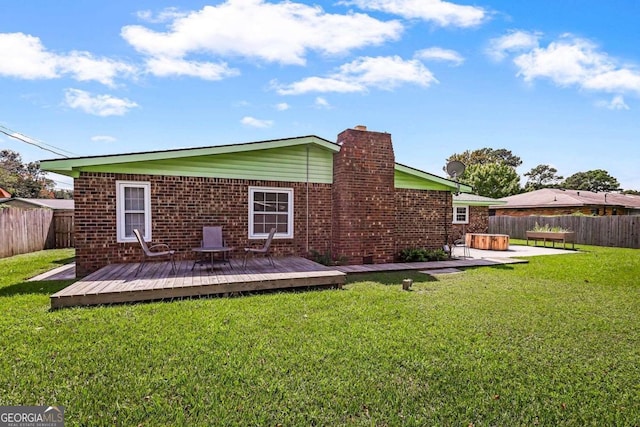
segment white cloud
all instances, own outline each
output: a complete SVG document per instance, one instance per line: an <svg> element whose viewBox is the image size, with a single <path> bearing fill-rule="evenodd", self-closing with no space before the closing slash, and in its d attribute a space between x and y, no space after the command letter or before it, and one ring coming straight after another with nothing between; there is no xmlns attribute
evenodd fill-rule
<svg viewBox="0 0 640 427"><path fill-rule="evenodd" d="M522 76L524 80L529 82L539 78L547 78L560 85L580 84L590 77L594 77L602 73L612 71L613 64L607 59L606 55L598 52L593 44L583 39L572 39L564 38L558 41L551 42L546 48L542 47L536 48L529 52L518 55L513 61L519 69L518 75Z"/></svg>
<svg viewBox="0 0 640 427"><path fill-rule="evenodd" d="M517 75L521 77L527 82L532 82L538 79L547 79L559 86L575 86L581 89L618 94L633 93L640 96L640 72L637 67L626 65L621 65L589 40L566 34L558 39L549 43L546 47L540 46L532 46L528 51L517 53L513 60L518 70Z"/></svg>
<svg viewBox="0 0 640 427"><path fill-rule="evenodd" d="M485 21L488 17L487 11L480 7L461 5L441 0L352 0L342 2L343 4L354 5L362 9L380 11L398 15L408 19L420 19L433 22L443 27L447 26L468 27L478 26Z"/></svg>
<svg viewBox="0 0 640 427"><path fill-rule="evenodd" d="M310 50L326 54L342 54L354 49L398 39L404 27L396 20L384 22L364 14L352 13L344 15L325 13L320 7L291 2L269 3L263 0L228 0L216 6L208 6L176 18L168 26L167 30L162 32L138 25L124 26L121 31L121 36L138 51L154 58L168 58L188 60L190 54L221 56L236 56L270 62L303 65Z"/></svg>
<svg viewBox="0 0 640 427"><path fill-rule="evenodd" d="M127 99L116 98L109 95L93 95L86 91L75 89L67 89L65 93L65 102L67 106L74 109L78 109L92 115L102 116L123 115L127 113L130 109L138 106L136 103Z"/></svg>
<svg viewBox="0 0 640 427"><path fill-rule="evenodd" d="M331 107L328 101L323 97L316 97L314 103L314 105L318 108L327 108L327 109Z"/></svg>
<svg viewBox="0 0 640 427"><path fill-rule="evenodd" d="M419 59L427 60L442 61L451 62L452 64L457 66L462 64L464 62L464 58L457 52L453 50L445 49L437 47L433 47L418 51L414 56Z"/></svg>
<svg viewBox="0 0 640 427"><path fill-rule="evenodd" d="M597 106L605 108L612 110L629 110L630 108L626 103L622 95L616 95L609 101L601 101L596 104Z"/></svg>
<svg viewBox="0 0 640 427"><path fill-rule="evenodd" d="M180 18L186 16L186 13L180 11L175 7L168 7L159 12L155 14L150 10L144 10L136 12L136 16L141 20L152 23L163 23L171 21L177 18Z"/></svg>
<svg viewBox="0 0 640 427"><path fill-rule="evenodd" d="M166 57L155 57L147 59L147 67L148 71L155 75L160 77L175 76L185 76L196 77L207 80L220 80L226 77L236 76L240 74L238 70L230 68L224 63L217 64L208 62L188 61L182 59Z"/></svg>
<svg viewBox="0 0 640 427"><path fill-rule="evenodd" d="M241 119L241 123L244 125L257 128L268 128L272 126L274 122L270 120L266 120L258 119L250 116L246 116Z"/></svg>
<svg viewBox="0 0 640 427"><path fill-rule="evenodd" d="M640 73L637 69L623 68L602 72L592 76L585 80L584 85L585 88L595 90L600 90L608 92L635 92L640 94Z"/></svg>
<svg viewBox="0 0 640 427"><path fill-rule="evenodd" d="M538 47L541 33L521 31L510 31L507 35L490 40L489 46L486 51L489 56L498 61L504 59L507 55L509 53L525 51Z"/></svg>
<svg viewBox="0 0 640 427"><path fill-rule="evenodd" d="M388 57L362 57L341 66L337 72L327 77L309 77L294 83L286 85L273 84L280 95L296 95L311 92L363 92L372 87L385 90L390 90L402 84L408 83L426 87L438 82L431 72L418 60L405 60L396 55Z"/></svg>
<svg viewBox="0 0 640 427"><path fill-rule="evenodd" d="M45 48L39 38L22 33L1 33L0 38L0 75L23 79L54 79L68 75L79 81L96 81L108 86L114 86L114 79L134 74L136 70L135 66L107 58L96 58L90 52L74 51L62 55L50 52Z"/></svg>
<svg viewBox="0 0 640 427"><path fill-rule="evenodd" d="M112 143L117 141L118 140L114 137L106 135L97 135L92 137L91 136L91 141L97 142Z"/></svg>
<svg viewBox="0 0 640 427"><path fill-rule="evenodd" d="M275 108L279 111L285 111L289 109L290 109L290 105L288 103L282 102L284 103L279 103L275 105Z"/></svg>

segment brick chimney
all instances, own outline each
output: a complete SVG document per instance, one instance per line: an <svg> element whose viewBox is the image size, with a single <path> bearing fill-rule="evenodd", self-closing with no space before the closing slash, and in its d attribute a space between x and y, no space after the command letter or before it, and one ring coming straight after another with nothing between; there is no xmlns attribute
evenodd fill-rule
<svg viewBox="0 0 640 427"><path fill-rule="evenodd" d="M395 208L394 181L394 170L395 162L391 138L391 134L368 131L366 126L357 126L353 129L348 129L339 134L337 142L342 148L334 156L332 247L332 256L346 258L349 264L378 263L394 262Z"/></svg>

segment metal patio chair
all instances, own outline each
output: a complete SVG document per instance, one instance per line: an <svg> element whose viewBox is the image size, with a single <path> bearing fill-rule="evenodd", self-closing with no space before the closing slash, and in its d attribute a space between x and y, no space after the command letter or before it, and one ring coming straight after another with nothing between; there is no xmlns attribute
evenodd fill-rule
<svg viewBox="0 0 640 427"><path fill-rule="evenodd" d="M143 252L143 257L142 261L135 274L136 277L142 269L147 260L153 258L165 256L169 256L172 267L171 273L177 270L174 258L175 250L171 250L167 244L156 244L149 247L142 236L141 232L137 229L133 229L133 232L142 248ZM161 248L164 248L164 250L157 250Z"/></svg>
<svg viewBox="0 0 640 427"><path fill-rule="evenodd" d="M264 244L261 248L244 248L245 253L243 263L243 268L247 268L246 267L247 258L249 254L261 254L265 255L268 259L272 267L276 267L272 257L270 253L270 246L274 236L276 232L276 228L272 228L269 234L267 239Z"/></svg>

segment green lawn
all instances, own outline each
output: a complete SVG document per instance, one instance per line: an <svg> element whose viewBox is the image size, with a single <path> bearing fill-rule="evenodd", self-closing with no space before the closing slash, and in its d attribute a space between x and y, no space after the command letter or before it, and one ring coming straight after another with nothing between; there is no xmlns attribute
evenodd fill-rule
<svg viewBox="0 0 640 427"><path fill-rule="evenodd" d="M49 311L49 295L71 282L24 283L24 279L72 256L72 251L48 251L0 260L0 405L64 405L66 425L178 426L182 425L295 426L521 426L640 426L640 250L582 247L585 253L530 258L529 264L471 269L464 273L433 278L419 273L393 273L351 277L345 289L192 300ZM412 292L401 291L401 280L407 276L415 279Z"/></svg>

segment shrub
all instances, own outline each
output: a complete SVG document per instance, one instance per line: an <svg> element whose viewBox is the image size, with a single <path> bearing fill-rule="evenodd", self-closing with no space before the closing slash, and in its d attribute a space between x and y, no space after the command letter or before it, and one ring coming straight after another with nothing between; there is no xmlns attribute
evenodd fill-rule
<svg viewBox="0 0 640 427"><path fill-rule="evenodd" d="M310 253L311 258L313 261L326 266L340 265L346 263L347 257L341 256L336 259L332 258L330 250L324 253L321 253L315 250L311 250Z"/></svg>
<svg viewBox="0 0 640 427"><path fill-rule="evenodd" d="M535 225L532 230L528 230L530 231L539 232L571 232L571 230L558 226L553 226L553 227L548 224L541 226L536 222Z"/></svg>
<svg viewBox="0 0 640 427"><path fill-rule="evenodd" d="M439 261L444 260L448 258L446 252L441 249L437 249L433 250L422 248L406 248L400 251L399 258L402 262L414 262L435 261Z"/></svg>

